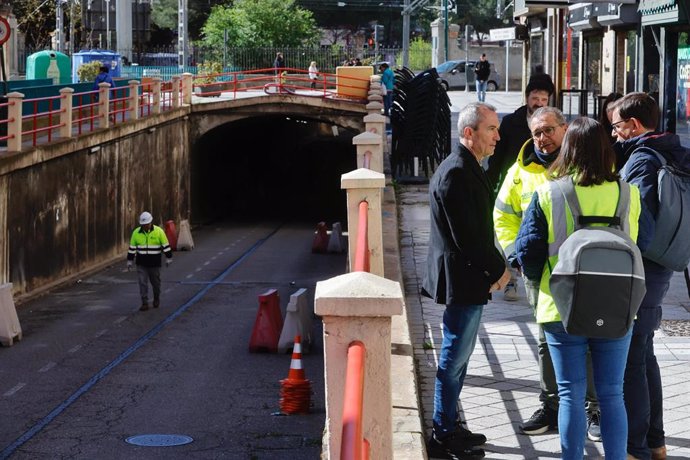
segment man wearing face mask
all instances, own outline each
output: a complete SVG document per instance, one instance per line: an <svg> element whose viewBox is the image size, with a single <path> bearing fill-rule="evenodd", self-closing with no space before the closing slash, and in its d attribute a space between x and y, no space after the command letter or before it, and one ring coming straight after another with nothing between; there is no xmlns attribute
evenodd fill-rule
<svg viewBox="0 0 690 460"><path fill-rule="evenodd" d="M550 98L554 91L554 86L550 76L543 73L531 75L525 91L526 104L520 107L513 113L503 117L499 129L501 139L496 146L495 154L488 159L487 177L490 185L496 195L508 170L514 163L523 145L531 136L529 121L537 109L547 106ZM511 301L516 301L519 297L517 289L517 277L512 269L510 282L504 288L504 300Z"/></svg>
<svg viewBox="0 0 690 460"><path fill-rule="evenodd" d="M559 109L552 107L542 107L535 111L530 120L531 138L524 143L517 156L517 160L508 171L496 199L493 214L495 230L498 241L512 269L519 270L519 266L515 252L515 242L522 220L523 215L530 203L534 192L539 186L547 181L547 171L554 160L558 157L567 126L565 118ZM557 384L554 370L543 329L540 325L538 340L538 359L540 375L540 401L542 405L526 422L520 425L520 430L526 435L538 435L557 428L557 421L559 401ZM598 405L591 375L591 364L588 369L587 404L587 435L590 440L601 441ZM530 280L539 280L541 273L529 277L523 277L528 301L532 308L536 309L539 290L539 283Z"/></svg>

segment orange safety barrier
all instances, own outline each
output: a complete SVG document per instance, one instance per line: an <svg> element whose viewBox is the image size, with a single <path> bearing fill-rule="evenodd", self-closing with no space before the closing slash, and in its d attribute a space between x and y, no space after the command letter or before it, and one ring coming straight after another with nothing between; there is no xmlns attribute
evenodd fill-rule
<svg viewBox="0 0 690 460"><path fill-rule="evenodd" d="M280 334L283 326L283 320L280 308L280 301L277 289L270 289L259 296L259 307L250 339L249 352L265 352L276 353L277 351Z"/></svg>
<svg viewBox="0 0 690 460"><path fill-rule="evenodd" d="M365 345L359 341L354 341L348 347L345 384L345 392L343 401L342 434L340 455L341 460L367 460L369 456L369 443L363 439L363 409L364 385Z"/></svg>
<svg viewBox="0 0 690 460"><path fill-rule="evenodd" d="M359 216L355 254L354 271L369 272L370 268L370 262L368 242L368 201L362 201L359 205Z"/></svg>

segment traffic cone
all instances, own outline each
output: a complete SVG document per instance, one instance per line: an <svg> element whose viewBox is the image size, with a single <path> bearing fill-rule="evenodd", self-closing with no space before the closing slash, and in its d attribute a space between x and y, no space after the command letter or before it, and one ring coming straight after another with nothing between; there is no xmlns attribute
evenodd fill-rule
<svg viewBox="0 0 690 460"><path fill-rule="evenodd" d="M281 380L281 390L280 409L282 413L291 414L308 413L310 407L311 385L310 381L305 378L305 374L301 360L301 338L298 334L295 339L288 378Z"/></svg>
<svg viewBox="0 0 690 460"><path fill-rule="evenodd" d="M283 324L282 313L281 315L278 293L276 289L272 289L259 296L259 307L250 339L249 352L265 352L276 353L279 339Z"/></svg>
<svg viewBox="0 0 690 460"><path fill-rule="evenodd" d="M323 253L327 252L328 244L328 239L327 228L325 222L318 222L317 227L316 234L315 234L312 246L312 253Z"/></svg>

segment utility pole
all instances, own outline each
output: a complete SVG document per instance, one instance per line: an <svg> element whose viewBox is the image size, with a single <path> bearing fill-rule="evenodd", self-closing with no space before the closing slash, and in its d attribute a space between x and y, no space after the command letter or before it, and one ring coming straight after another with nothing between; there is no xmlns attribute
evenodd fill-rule
<svg viewBox="0 0 690 460"><path fill-rule="evenodd" d="M63 15L62 0L56 0L56 16L55 37L56 51L61 52L63 49L64 42L63 44Z"/></svg>
<svg viewBox="0 0 690 460"><path fill-rule="evenodd" d="M449 36L448 13L448 0L443 0L444 16L444 44L445 42L444 50L444 54L445 62L449 60Z"/></svg>
<svg viewBox="0 0 690 460"><path fill-rule="evenodd" d="M188 18L187 20L188 5L187 0L178 0L178 68L180 72L184 72L187 53L187 36Z"/></svg>

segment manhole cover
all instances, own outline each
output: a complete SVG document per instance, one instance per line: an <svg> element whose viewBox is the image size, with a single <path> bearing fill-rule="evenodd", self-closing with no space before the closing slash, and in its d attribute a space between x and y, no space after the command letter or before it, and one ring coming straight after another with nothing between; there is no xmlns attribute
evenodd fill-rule
<svg viewBox="0 0 690 460"><path fill-rule="evenodd" d="M193 438L185 435L165 434L148 434L142 435L132 436L126 439L127 443L140 446L155 447L162 447L175 446L187 444L192 442Z"/></svg>

